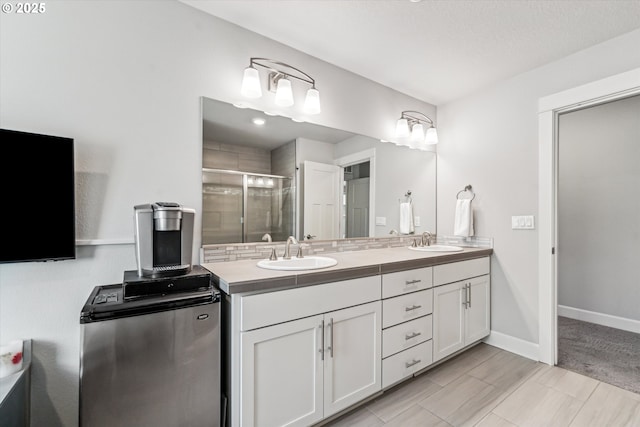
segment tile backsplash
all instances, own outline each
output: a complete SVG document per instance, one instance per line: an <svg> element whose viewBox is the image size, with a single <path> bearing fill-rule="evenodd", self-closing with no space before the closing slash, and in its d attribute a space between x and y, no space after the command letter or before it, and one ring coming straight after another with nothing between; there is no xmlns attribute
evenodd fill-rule
<svg viewBox="0 0 640 427"><path fill-rule="evenodd" d="M304 255L314 255L341 252L349 252L362 250L409 246L413 243L413 239L419 239L420 235L404 235L402 236L363 238L328 240L305 240L302 245ZM283 255L285 247L285 242L276 242L270 243L258 242L256 243L214 244L202 246L200 254L201 264L252 259L264 259L269 257L274 247L279 257ZM480 248L493 248L493 238L478 237L436 236L436 243L441 244ZM295 254L297 248L291 251Z"/></svg>

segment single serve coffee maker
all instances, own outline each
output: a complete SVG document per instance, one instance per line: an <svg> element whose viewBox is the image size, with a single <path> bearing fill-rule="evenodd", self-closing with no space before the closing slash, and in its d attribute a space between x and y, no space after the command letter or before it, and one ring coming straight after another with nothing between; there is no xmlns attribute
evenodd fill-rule
<svg viewBox="0 0 640 427"><path fill-rule="evenodd" d="M155 202L157 203L138 205L134 206L134 225L136 257L139 277L147 277L152 278L174 276L188 274L191 270L194 220L195 210L171 202Z"/></svg>

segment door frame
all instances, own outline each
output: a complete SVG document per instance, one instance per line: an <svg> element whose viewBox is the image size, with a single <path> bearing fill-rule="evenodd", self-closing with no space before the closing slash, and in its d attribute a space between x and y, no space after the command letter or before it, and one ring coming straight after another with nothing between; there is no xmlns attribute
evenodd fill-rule
<svg viewBox="0 0 640 427"><path fill-rule="evenodd" d="M344 169L345 167L369 161L370 165L370 174L369 197L369 237L375 237L375 198L376 176L375 156L376 150L377 149L373 148L354 153L335 159L334 164ZM344 182L344 176L342 180Z"/></svg>
<svg viewBox="0 0 640 427"><path fill-rule="evenodd" d="M538 174L538 206L539 210L538 267L539 292L538 296L539 324L539 361L551 365L557 364L557 260L555 248L557 248L557 197L558 165L558 118L560 114L640 94L640 67L632 70L547 96L539 99L538 108L539 167Z"/></svg>

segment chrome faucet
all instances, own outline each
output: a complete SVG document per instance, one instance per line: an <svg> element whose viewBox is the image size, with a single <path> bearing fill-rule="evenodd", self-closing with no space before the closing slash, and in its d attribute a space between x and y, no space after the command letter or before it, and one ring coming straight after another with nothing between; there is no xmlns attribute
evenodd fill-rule
<svg viewBox="0 0 640 427"><path fill-rule="evenodd" d="M426 231L422 233L422 237L420 246L430 246L432 237L432 235L430 232Z"/></svg>
<svg viewBox="0 0 640 427"><path fill-rule="evenodd" d="M291 259L290 250L290 244L292 243L296 245L299 245L299 243L295 237L293 236L289 236L286 242L285 247L285 251L283 257L285 259Z"/></svg>
<svg viewBox="0 0 640 427"><path fill-rule="evenodd" d="M272 242L272 238L270 234L268 233L267 233L263 235L262 238L263 241L266 241L270 243Z"/></svg>
<svg viewBox="0 0 640 427"><path fill-rule="evenodd" d="M389 233L391 235L399 235L398 231L395 229L391 229Z"/></svg>

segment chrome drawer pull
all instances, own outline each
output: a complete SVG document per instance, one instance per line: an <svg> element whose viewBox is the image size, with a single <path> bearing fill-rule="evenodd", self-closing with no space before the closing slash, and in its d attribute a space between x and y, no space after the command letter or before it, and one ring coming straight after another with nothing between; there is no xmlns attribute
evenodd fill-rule
<svg viewBox="0 0 640 427"><path fill-rule="evenodd" d="M422 307L421 305L414 305L410 307L405 307L405 311L407 312L418 309Z"/></svg>
<svg viewBox="0 0 640 427"><path fill-rule="evenodd" d="M421 362L421 360L416 360L414 359L410 362L406 362L405 364L406 368L409 368Z"/></svg>
<svg viewBox="0 0 640 427"><path fill-rule="evenodd" d="M421 332L413 332L413 333L405 335L405 340L409 340L416 337L421 335Z"/></svg>
<svg viewBox="0 0 640 427"><path fill-rule="evenodd" d="M414 280L409 280L405 281L405 286L414 285L412 284L420 283L421 281L420 279L416 279Z"/></svg>

